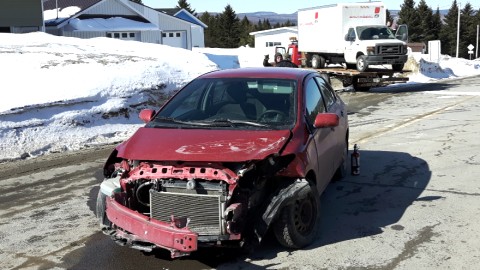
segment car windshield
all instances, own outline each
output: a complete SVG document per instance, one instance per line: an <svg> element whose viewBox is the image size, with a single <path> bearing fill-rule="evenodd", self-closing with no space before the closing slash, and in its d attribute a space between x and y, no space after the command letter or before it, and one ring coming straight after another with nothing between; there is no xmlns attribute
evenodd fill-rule
<svg viewBox="0 0 480 270"><path fill-rule="evenodd" d="M388 27L384 26L358 26L360 27L356 27L356 29L358 36L360 40L366 40L385 39L395 39L395 37L393 33Z"/></svg>
<svg viewBox="0 0 480 270"><path fill-rule="evenodd" d="M287 79L255 78L202 78L194 80L186 86L163 107L152 121L148 122L147 127L201 128L256 129L287 129L292 127L295 120L296 81Z"/></svg>

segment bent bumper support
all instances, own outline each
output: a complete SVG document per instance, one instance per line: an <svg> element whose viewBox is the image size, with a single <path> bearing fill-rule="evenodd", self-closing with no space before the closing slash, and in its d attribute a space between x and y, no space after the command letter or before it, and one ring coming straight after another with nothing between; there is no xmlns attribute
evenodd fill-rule
<svg viewBox="0 0 480 270"><path fill-rule="evenodd" d="M116 232L114 237L120 237L127 240L127 242L138 241L149 242L154 244L159 247L169 250L172 258L188 255L192 252L197 250L198 235L187 228L179 228L175 226L174 222L169 223L156 220L133 211L115 201L112 197L106 197L106 211L108 219L114 224L131 234L130 236L123 231Z"/></svg>

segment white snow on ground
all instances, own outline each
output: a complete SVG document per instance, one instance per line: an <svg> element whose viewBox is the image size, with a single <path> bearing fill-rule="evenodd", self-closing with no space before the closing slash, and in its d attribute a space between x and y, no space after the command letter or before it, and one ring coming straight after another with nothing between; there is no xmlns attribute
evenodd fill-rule
<svg viewBox="0 0 480 270"><path fill-rule="evenodd" d="M97 145L116 143L126 139L139 127L144 124L138 119L138 111L143 108L158 108L168 96L199 75L213 70L243 67L262 66L263 51L243 47L236 49L195 48L191 51L162 45L105 38L83 39L53 36L43 33L17 34L0 34L0 87L3 95L0 101L0 162L43 155L49 153L80 149ZM413 69L409 83L421 83L480 74L480 60L468 60L442 56L438 64L425 61L426 55L413 54L411 58Z"/></svg>

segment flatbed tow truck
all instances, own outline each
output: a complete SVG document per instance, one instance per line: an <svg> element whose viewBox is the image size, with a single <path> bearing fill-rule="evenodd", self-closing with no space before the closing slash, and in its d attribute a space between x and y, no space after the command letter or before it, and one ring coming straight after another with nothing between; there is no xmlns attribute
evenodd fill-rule
<svg viewBox="0 0 480 270"><path fill-rule="evenodd" d="M289 60L299 67L304 68L314 69L321 74L324 74L330 78L335 78L341 81L344 87L353 86L354 91L368 91L373 87L380 87L398 83L405 83L410 79L406 76L397 76L409 72L409 70L395 71L393 69L385 68L369 68L365 71L359 71L356 69L347 68L343 65L338 64L327 66L325 59L309 56L298 50L298 40L295 38L291 38L291 43L287 49L284 47L275 47L275 53L287 54L289 56ZM323 64L313 64L311 63L316 60L320 60ZM325 66L322 68L314 68L311 66Z"/></svg>
<svg viewBox="0 0 480 270"><path fill-rule="evenodd" d="M372 68L366 71L361 72L355 69L346 69L341 66L337 67L327 67L315 70L321 74L326 74L331 78L335 78L341 81L344 87L353 86L354 91L369 91L373 87L380 87L398 83L404 83L408 82L409 78L407 77L399 77L396 75L404 73L409 71L408 70L404 70L400 72L397 72L390 69Z"/></svg>

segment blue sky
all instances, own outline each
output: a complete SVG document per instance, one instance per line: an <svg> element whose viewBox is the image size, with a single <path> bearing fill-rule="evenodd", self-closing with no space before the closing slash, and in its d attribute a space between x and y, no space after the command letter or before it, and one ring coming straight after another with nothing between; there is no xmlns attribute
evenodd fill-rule
<svg viewBox="0 0 480 270"><path fill-rule="evenodd" d="M293 13L299 9L315 6L339 3L360 2L362 1L344 1L324 0L320 1L304 0L230 0L226 1L210 0L186 0L196 12L202 12L206 11L211 12L223 12L225 7L230 4L235 12L238 13L262 11L272 11L278 13L289 14ZM172 8L176 6L179 0L142 0L143 4L155 8ZM437 6L441 9L449 9L454 1L452 0L426 0L426 2L435 12ZM386 7L391 10L399 10L404 1L402 0L384 0ZM470 3L476 11L480 6L477 1L470 1ZM458 3L462 2L462 6L469 1L456 0ZM415 3L418 4L419 0L415 0Z"/></svg>

